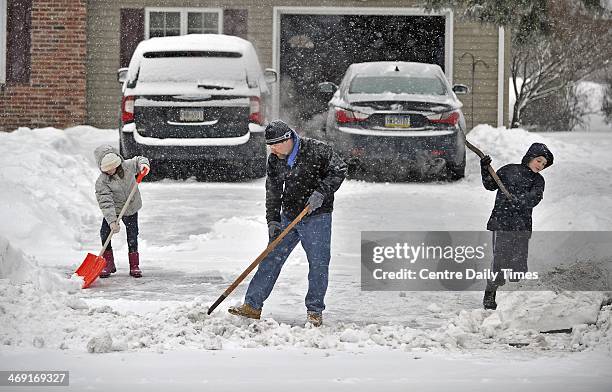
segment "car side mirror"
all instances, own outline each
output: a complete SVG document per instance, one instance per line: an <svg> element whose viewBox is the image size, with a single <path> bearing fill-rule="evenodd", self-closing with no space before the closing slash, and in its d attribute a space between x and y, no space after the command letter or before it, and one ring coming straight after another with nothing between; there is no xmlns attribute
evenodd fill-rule
<svg viewBox="0 0 612 392"><path fill-rule="evenodd" d="M338 86L331 82L323 82L318 85L319 89L320 92L332 94L336 92L338 88Z"/></svg>
<svg viewBox="0 0 612 392"><path fill-rule="evenodd" d="M265 80L268 84L272 84L277 82L278 80L278 72L275 70L270 68L266 68L264 72L264 76Z"/></svg>
<svg viewBox="0 0 612 392"><path fill-rule="evenodd" d="M455 94L460 95L468 94L469 92L469 87L465 85L461 84L455 84L452 88L452 90Z"/></svg>
<svg viewBox="0 0 612 392"><path fill-rule="evenodd" d="M128 68L119 68L117 72L117 81L122 84L126 81L127 78Z"/></svg>

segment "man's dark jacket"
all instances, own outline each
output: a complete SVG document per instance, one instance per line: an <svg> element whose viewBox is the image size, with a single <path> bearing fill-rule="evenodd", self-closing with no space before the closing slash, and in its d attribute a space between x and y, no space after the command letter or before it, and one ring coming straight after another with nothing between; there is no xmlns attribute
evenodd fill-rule
<svg viewBox="0 0 612 392"><path fill-rule="evenodd" d="M329 145L314 139L302 137L298 139L300 144L297 156L292 167L287 166L287 159L280 159L274 154L269 155L267 166L266 193L266 218L268 223L272 221L280 222L281 209L288 219L293 220L304 209L309 198L315 190L324 195L324 200L322 206L314 211L312 215L333 212L334 192L338 190L347 173L347 165L332 149Z"/></svg>
<svg viewBox="0 0 612 392"><path fill-rule="evenodd" d="M498 176L513 197L513 201L509 200L505 194L498 188L497 184L487 171L486 167L482 167L482 181L485 188L492 191L497 190L495 204L487 225L487 230L496 231L532 231L532 209L542 200L545 184L544 178L538 173L533 172L528 166L529 162L535 157L542 156L547 159L547 167L553 164L553 155L543 143L533 143L523 158L521 164L513 164L505 165L497 171Z"/></svg>

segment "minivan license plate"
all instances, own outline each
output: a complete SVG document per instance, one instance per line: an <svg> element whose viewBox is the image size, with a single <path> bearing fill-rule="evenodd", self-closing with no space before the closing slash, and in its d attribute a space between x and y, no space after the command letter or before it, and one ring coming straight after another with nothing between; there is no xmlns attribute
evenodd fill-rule
<svg viewBox="0 0 612 392"><path fill-rule="evenodd" d="M181 109L180 112L180 121L189 122L200 122L204 120L204 114L202 109Z"/></svg>
<svg viewBox="0 0 612 392"><path fill-rule="evenodd" d="M400 115L386 115L385 118L385 127L396 128L409 128L411 125L410 120L410 116Z"/></svg>

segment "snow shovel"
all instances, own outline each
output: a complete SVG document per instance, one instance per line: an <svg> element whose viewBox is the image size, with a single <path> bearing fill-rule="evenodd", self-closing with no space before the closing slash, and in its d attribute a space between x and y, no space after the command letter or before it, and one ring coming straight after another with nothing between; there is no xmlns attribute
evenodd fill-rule
<svg viewBox="0 0 612 392"><path fill-rule="evenodd" d="M112 229L106 240L101 251L97 256L89 252L80 266L75 272L75 274L83 278L84 282L82 288L84 289L89 287L98 277L103 269L106 265L106 261L102 256L109 244L114 233L113 233ZM120 222L132 198L136 191L138 184L142 181L144 174L140 173L136 179L136 183L132 188L130 193L116 221Z"/></svg>
<svg viewBox="0 0 612 392"><path fill-rule="evenodd" d="M220 303L228 297L231 293L269 253L273 250L292 229L295 225L301 221L303 217L309 213L310 209L308 204L304 209L281 233L275 240L270 243L267 247L247 268L225 291L208 310L207 314L210 315Z"/></svg>
<svg viewBox="0 0 612 392"><path fill-rule="evenodd" d="M488 171L497 184L499 188L510 200L514 199L507 189L501 181L495 170L494 170L490 164L487 167ZM462 132L467 147L482 159L486 155L482 151L468 141L466 135Z"/></svg>

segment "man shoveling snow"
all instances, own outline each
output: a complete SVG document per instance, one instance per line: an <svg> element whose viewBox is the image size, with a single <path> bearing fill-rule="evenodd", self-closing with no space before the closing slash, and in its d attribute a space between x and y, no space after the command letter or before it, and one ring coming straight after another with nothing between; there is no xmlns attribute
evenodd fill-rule
<svg viewBox="0 0 612 392"><path fill-rule="evenodd" d="M301 242L308 258L309 268L308 280L309 286L305 301L307 312L307 321L315 326L322 325L322 313L325 308L324 299L328 283L328 272L330 257L331 227L331 214L333 209L334 193L338 190L346 175L347 166L328 145L313 139L299 137L297 133L282 121L276 120L269 124L265 132L265 139L271 150L267 166L266 193L266 215L271 243L308 204L311 213L301 221L285 236L277 247L259 264L258 269L249 285L243 305L229 308L229 313L259 320L264 302L270 294L284 263L297 244Z"/></svg>

